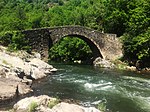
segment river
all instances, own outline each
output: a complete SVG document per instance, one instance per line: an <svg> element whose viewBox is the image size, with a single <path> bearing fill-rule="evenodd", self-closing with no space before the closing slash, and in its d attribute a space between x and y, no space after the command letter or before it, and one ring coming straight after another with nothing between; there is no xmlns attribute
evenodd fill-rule
<svg viewBox="0 0 150 112"><path fill-rule="evenodd" d="M85 65L72 65L54 64L53 66L57 68L58 70L56 73L48 77L38 84L33 86L34 89L38 95L41 94L46 94L50 96L57 97L61 99L71 99L79 101L81 105L88 106L95 106L99 103L103 103L106 107L107 108L107 112L150 112L150 81L149 76L142 74L138 74L134 72L125 71L119 70L99 69L95 69L93 66Z"/></svg>

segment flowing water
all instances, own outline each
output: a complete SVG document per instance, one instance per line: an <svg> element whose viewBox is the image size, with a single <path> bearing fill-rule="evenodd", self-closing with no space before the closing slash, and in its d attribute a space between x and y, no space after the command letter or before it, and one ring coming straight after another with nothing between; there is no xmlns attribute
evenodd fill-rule
<svg viewBox="0 0 150 112"><path fill-rule="evenodd" d="M50 76L37 86L33 86L36 92L36 94L46 94L51 96L58 97L61 99L72 99L80 101L81 104L85 106L95 106L99 103L104 103L106 107L108 112L150 112L150 78L146 77L145 75L139 74L133 72L121 71L117 70L99 69L95 69L94 67L86 65L69 65L55 64L54 67L58 68L58 72Z"/></svg>

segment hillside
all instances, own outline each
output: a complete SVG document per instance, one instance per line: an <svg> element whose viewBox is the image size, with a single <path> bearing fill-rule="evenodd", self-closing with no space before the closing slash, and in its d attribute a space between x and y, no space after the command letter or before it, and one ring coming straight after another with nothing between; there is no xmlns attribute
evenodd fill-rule
<svg viewBox="0 0 150 112"><path fill-rule="evenodd" d="M114 33L121 37L123 43L124 55L123 59L131 65L137 65L141 68L150 66L150 8L150 0L114 0L116 1L110 0L0 0L0 43L3 44L6 39L8 35L6 37L6 32L11 31L21 30L28 29L46 27L58 26L69 25L79 25L89 27L101 31L109 33ZM13 35L9 35L10 38Z"/></svg>

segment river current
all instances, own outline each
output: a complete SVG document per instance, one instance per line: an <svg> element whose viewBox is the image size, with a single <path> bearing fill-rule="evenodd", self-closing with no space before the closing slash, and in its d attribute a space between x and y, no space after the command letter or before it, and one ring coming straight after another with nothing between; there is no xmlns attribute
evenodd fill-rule
<svg viewBox="0 0 150 112"><path fill-rule="evenodd" d="M133 72L117 70L101 69L95 69L94 67L87 65L72 65L54 64L53 66L59 70L54 74L48 77L38 84L33 87L36 92L36 94L40 95L41 94L46 94L50 96L57 97L61 99L71 99L79 101L81 105L86 106L95 106L99 103L101 103L105 104L107 111L108 112L150 112L150 77L147 76L142 74L138 74Z"/></svg>

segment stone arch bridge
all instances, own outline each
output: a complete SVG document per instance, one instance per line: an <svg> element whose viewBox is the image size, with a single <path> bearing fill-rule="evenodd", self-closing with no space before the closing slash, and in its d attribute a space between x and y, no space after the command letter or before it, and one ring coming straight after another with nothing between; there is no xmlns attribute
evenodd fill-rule
<svg viewBox="0 0 150 112"><path fill-rule="evenodd" d="M121 56L122 55L121 44L117 38L115 34L109 34L103 33L99 31L80 26L64 26L60 27L48 28L44 28L28 30L23 31L27 40L29 41L29 45L32 47L32 51L39 52L41 55L43 59L48 59L48 51L50 48L51 47L62 38L66 36L78 37L79 38L83 40L88 44L91 49L93 53L93 58L96 59L97 57L101 57L105 59L113 60Z"/></svg>

